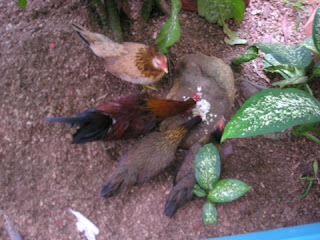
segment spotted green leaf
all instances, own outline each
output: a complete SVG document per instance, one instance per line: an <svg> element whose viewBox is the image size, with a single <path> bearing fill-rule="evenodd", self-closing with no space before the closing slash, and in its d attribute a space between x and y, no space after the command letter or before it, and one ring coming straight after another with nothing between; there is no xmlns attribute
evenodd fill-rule
<svg viewBox="0 0 320 240"><path fill-rule="evenodd" d="M157 39L155 44L159 46L159 52L163 53L167 53L168 52L168 48L174 44L175 42L179 40L180 36L180 29L179 16L179 12L182 6L180 0L171 0L171 16L162 27L160 31L158 39Z"/></svg>
<svg viewBox="0 0 320 240"><path fill-rule="evenodd" d="M312 72L312 76L316 77L320 77L320 62L317 62L313 67Z"/></svg>
<svg viewBox="0 0 320 240"><path fill-rule="evenodd" d="M219 152L216 147L212 144L207 144L202 147L199 150L196 155L195 162L195 176L198 183L203 189L208 190L213 189L214 186L218 180L220 176L221 166L221 164Z"/></svg>
<svg viewBox="0 0 320 240"><path fill-rule="evenodd" d="M311 51L317 53L319 53L316 48L313 41L312 37L310 37L306 38L303 42L302 41L299 45L305 46L307 48Z"/></svg>
<svg viewBox="0 0 320 240"><path fill-rule="evenodd" d="M208 21L212 23L218 23L222 27L226 19L227 20L232 18L235 19L236 23L239 24L242 20L244 15L245 7L243 0L222 0L224 1L218 0L197 0L197 2L198 14L203 17Z"/></svg>
<svg viewBox="0 0 320 240"><path fill-rule="evenodd" d="M208 194L208 199L212 201L213 202L229 202L234 200L240 197L246 193L247 191L251 189L252 188L245 183L239 180L231 179L225 179L220 181L215 185L214 189L210 190Z"/></svg>
<svg viewBox="0 0 320 240"><path fill-rule="evenodd" d="M294 45L290 46L277 43L257 43L253 45L256 45L260 50L266 54L263 68L265 71L276 72L280 74L285 78L289 78L299 76L304 76L307 67L311 64L312 60L311 51L302 45ZM289 71L287 72L283 73L282 69ZM277 68L273 67L279 67Z"/></svg>
<svg viewBox="0 0 320 240"><path fill-rule="evenodd" d="M26 10L27 0L19 0L18 2L18 6L24 10Z"/></svg>
<svg viewBox="0 0 320 240"><path fill-rule="evenodd" d="M217 220L217 211L214 205L209 201L207 201L204 205L202 209L202 216L203 222L205 225L208 224L215 224Z"/></svg>
<svg viewBox="0 0 320 240"><path fill-rule="evenodd" d="M320 121L320 105L319 101L309 94L304 91L297 89L290 88L286 89L271 89L263 90L249 98L226 125L221 142L229 138L236 138L253 136L261 134L264 134L281 131L297 125L314 123Z"/></svg>
<svg viewBox="0 0 320 240"><path fill-rule="evenodd" d="M314 17L313 28L312 36L314 43L315 47L319 53L320 51L320 8L319 6Z"/></svg>
<svg viewBox="0 0 320 240"><path fill-rule="evenodd" d="M193 192L196 196L200 197L204 197L206 196L206 192L197 184L195 184L193 188Z"/></svg>
<svg viewBox="0 0 320 240"><path fill-rule="evenodd" d="M246 62L248 62L254 59L259 57L258 51L260 50L256 47L257 46L252 45L250 46L249 46L247 50L240 56L232 60L232 64L240 64Z"/></svg>

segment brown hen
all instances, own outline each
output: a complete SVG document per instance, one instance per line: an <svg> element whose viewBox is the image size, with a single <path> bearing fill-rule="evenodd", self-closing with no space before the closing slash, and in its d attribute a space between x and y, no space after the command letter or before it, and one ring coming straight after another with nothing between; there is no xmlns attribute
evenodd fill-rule
<svg viewBox="0 0 320 240"><path fill-rule="evenodd" d="M115 76L123 80L136 84L151 84L160 80L168 71L166 56L158 52L153 48L147 45L139 43L129 42L118 43L101 34L91 32L80 26L73 24L74 29L78 35L91 49L97 56L102 57L105 61L106 70Z"/></svg>

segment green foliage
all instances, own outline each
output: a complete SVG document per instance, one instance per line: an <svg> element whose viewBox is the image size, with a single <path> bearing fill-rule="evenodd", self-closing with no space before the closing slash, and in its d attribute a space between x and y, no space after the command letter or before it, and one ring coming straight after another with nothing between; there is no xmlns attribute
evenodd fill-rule
<svg viewBox="0 0 320 240"><path fill-rule="evenodd" d="M244 194L249 190L252 188L245 183L239 180L231 179L225 179L219 181L212 190L209 191L208 198L210 200L213 202L221 202L219 203L225 202L229 202L234 200L240 197Z"/></svg>
<svg viewBox="0 0 320 240"><path fill-rule="evenodd" d="M274 132L283 130L301 124L303 124L292 132L292 135L302 135L320 144L320 139L306 131L308 130L320 136L320 131L313 127L316 123L320 123L319 113L319 101L312 97L312 91L307 83L315 77L320 77L320 62L312 59L311 51L319 57L320 51L320 8L318 8L314 18L312 37L307 38L300 44L291 46L275 43L257 43L252 45L240 56L232 60L232 64L239 64L250 61L256 58L262 58L264 62L263 69L268 72L279 73L285 79L271 84L282 88L289 85L294 86L297 88L304 87L305 92L293 89L273 90L266 90L253 96L239 109L235 115L226 126L224 133L222 137L222 141L228 138L245 137ZM310 67L312 66L310 78L306 74ZM259 55L259 50L265 54L264 58Z"/></svg>
<svg viewBox="0 0 320 240"><path fill-rule="evenodd" d="M179 16L179 12L182 6L180 0L171 0L171 5L172 9L171 16L162 27L159 34L158 39L157 39L155 44L159 46L159 52L163 53L167 53L168 52L168 48L174 44L175 42L179 40L180 36L180 29Z"/></svg>
<svg viewBox="0 0 320 240"><path fill-rule="evenodd" d="M295 8L297 12L298 16L298 21L296 25L296 31L299 27L301 22L301 15L300 10L302 10L306 12L308 12L308 10L302 6L305 4L305 0L299 0L295 2L295 1L284 0L284 3L287 5L289 5Z"/></svg>
<svg viewBox="0 0 320 240"><path fill-rule="evenodd" d="M198 183L203 189L207 190L211 190L217 182L220 176L221 166L220 156L218 151L216 147L212 144L208 144L199 149L199 150L196 155L195 162L195 173L196 179Z"/></svg>
<svg viewBox="0 0 320 240"><path fill-rule="evenodd" d="M245 5L243 0L227 0L223 1L219 0L197 0L197 6L199 15L204 17L208 22L212 23L216 23L223 28L224 33L229 37L224 39L226 43L231 45L240 44L246 44L247 41L238 37L238 33L230 30L225 22L227 20L233 18L237 24L240 24L244 16L245 9Z"/></svg>
<svg viewBox="0 0 320 240"><path fill-rule="evenodd" d="M314 19L313 28L312 36L315 47L317 49L317 53L319 53L320 51L320 7L318 7L318 8L315 15Z"/></svg>
<svg viewBox="0 0 320 240"><path fill-rule="evenodd" d="M318 166L318 162L317 160L313 162L313 165L312 163L314 177L302 177L301 176L300 181L304 181L305 180L309 182L307 188L307 189L304 193L299 196L299 199L301 199L307 196L310 191L313 184L313 181L318 181L319 184L320 182L318 175L318 170L319 170Z"/></svg>
<svg viewBox="0 0 320 240"><path fill-rule="evenodd" d="M217 220L217 211L214 205L209 201L207 201L204 205L202 209L202 216L203 222L205 225L210 224L215 224Z"/></svg>
<svg viewBox="0 0 320 240"><path fill-rule="evenodd" d="M141 10L141 16L144 21L147 22L149 19L152 8L153 2L153 0L143 0L143 4Z"/></svg>
<svg viewBox="0 0 320 240"><path fill-rule="evenodd" d="M18 6L24 10L26 10L27 0L19 0L18 2Z"/></svg>
<svg viewBox="0 0 320 240"><path fill-rule="evenodd" d="M215 224L217 220L217 211L212 202L228 202L234 200L238 198L247 192L251 187L239 180L229 179L218 181L219 179L221 168L220 158L219 153L216 147L212 144L207 144L200 148L196 155L195 162L195 174L198 184L194 185L193 192L196 195L200 197L207 197L208 201L204 205L202 209L202 216L204 224ZM206 189L208 192L207 194Z"/></svg>
<svg viewBox="0 0 320 240"><path fill-rule="evenodd" d="M206 195L205 189L204 191L198 184L195 184L193 190L193 192L196 196L201 197L205 197Z"/></svg>
<svg viewBox="0 0 320 240"><path fill-rule="evenodd" d="M303 123L308 124L320 122L320 102L309 94L301 90L289 88L291 89L273 89L263 90L249 98L226 125L221 142L228 138L235 138L246 137L280 131Z"/></svg>

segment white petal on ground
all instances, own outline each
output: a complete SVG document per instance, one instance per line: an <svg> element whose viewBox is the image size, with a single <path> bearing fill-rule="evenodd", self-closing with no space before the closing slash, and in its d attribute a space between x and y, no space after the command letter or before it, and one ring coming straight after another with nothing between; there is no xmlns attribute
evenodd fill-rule
<svg viewBox="0 0 320 240"><path fill-rule="evenodd" d="M71 209L68 210L76 217L78 221L76 224L77 227L80 232L83 232L84 236L89 240L95 240L95 235L98 235L99 233L99 229L89 220L80 213L81 212L74 211Z"/></svg>

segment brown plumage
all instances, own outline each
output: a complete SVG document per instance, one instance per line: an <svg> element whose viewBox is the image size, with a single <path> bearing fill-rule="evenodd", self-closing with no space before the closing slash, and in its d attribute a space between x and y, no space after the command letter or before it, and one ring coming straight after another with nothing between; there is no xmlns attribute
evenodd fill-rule
<svg viewBox="0 0 320 240"><path fill-rule="evenodd" d="M90 141L103 140L110 140L134 137L147 133L155 127L157 123L168 117L184 112L194 106L195 101L191 98L186 101L180 101L160 99L150 96L146 93L133 93L124 96L114 101L105 103L94 108L91 108L75 117L65 118L47 118L44 120L51 122L62 122L70 124L72 126L80 126L74 135L72 143L85 143Z"/></svg>
<svg viewBox="0 0 320 240"><path fill-rule="evenodd" d="M189 150L186 155L184 160L174 179L174 186L171 191L167 200L165 206L164 214L169 217L173 217L177 210L181 207L192 198L193 194L193 187L196 183L196 180L194 170L194 162L196 155L198 151L202 146L204 144L211 142L214 144L220 143L224 127L224 120L219 120L216 124L213 132L202 139L200 143L195 143Z"/></svg>
<svg viewBox="0 0 320 240"><path fill-rule="evenodd" d="M195 126L201 122L201 118L197 116L178 127L164 132L153 132L142 139L126 154L122 157L117 167L109 175L105 185L101 191L101 196L107 197L111 197L126 190L134 185L143 183L159 173L173 162L177 147L186 134Z"/></svg>
<svg viewBox="0 0 320 240"><path fill-rule="evenodd" d="M121 79L136 84L151 84L158 81L168 72L167 65L167 59L163 54L156 52L154 48L144 44L131 42L117 43L102 34L91 32L84 28L75 24L72 25L78 35L92 50L97 56L102 57L105 61L105 67L108 72Z"/></svg>

